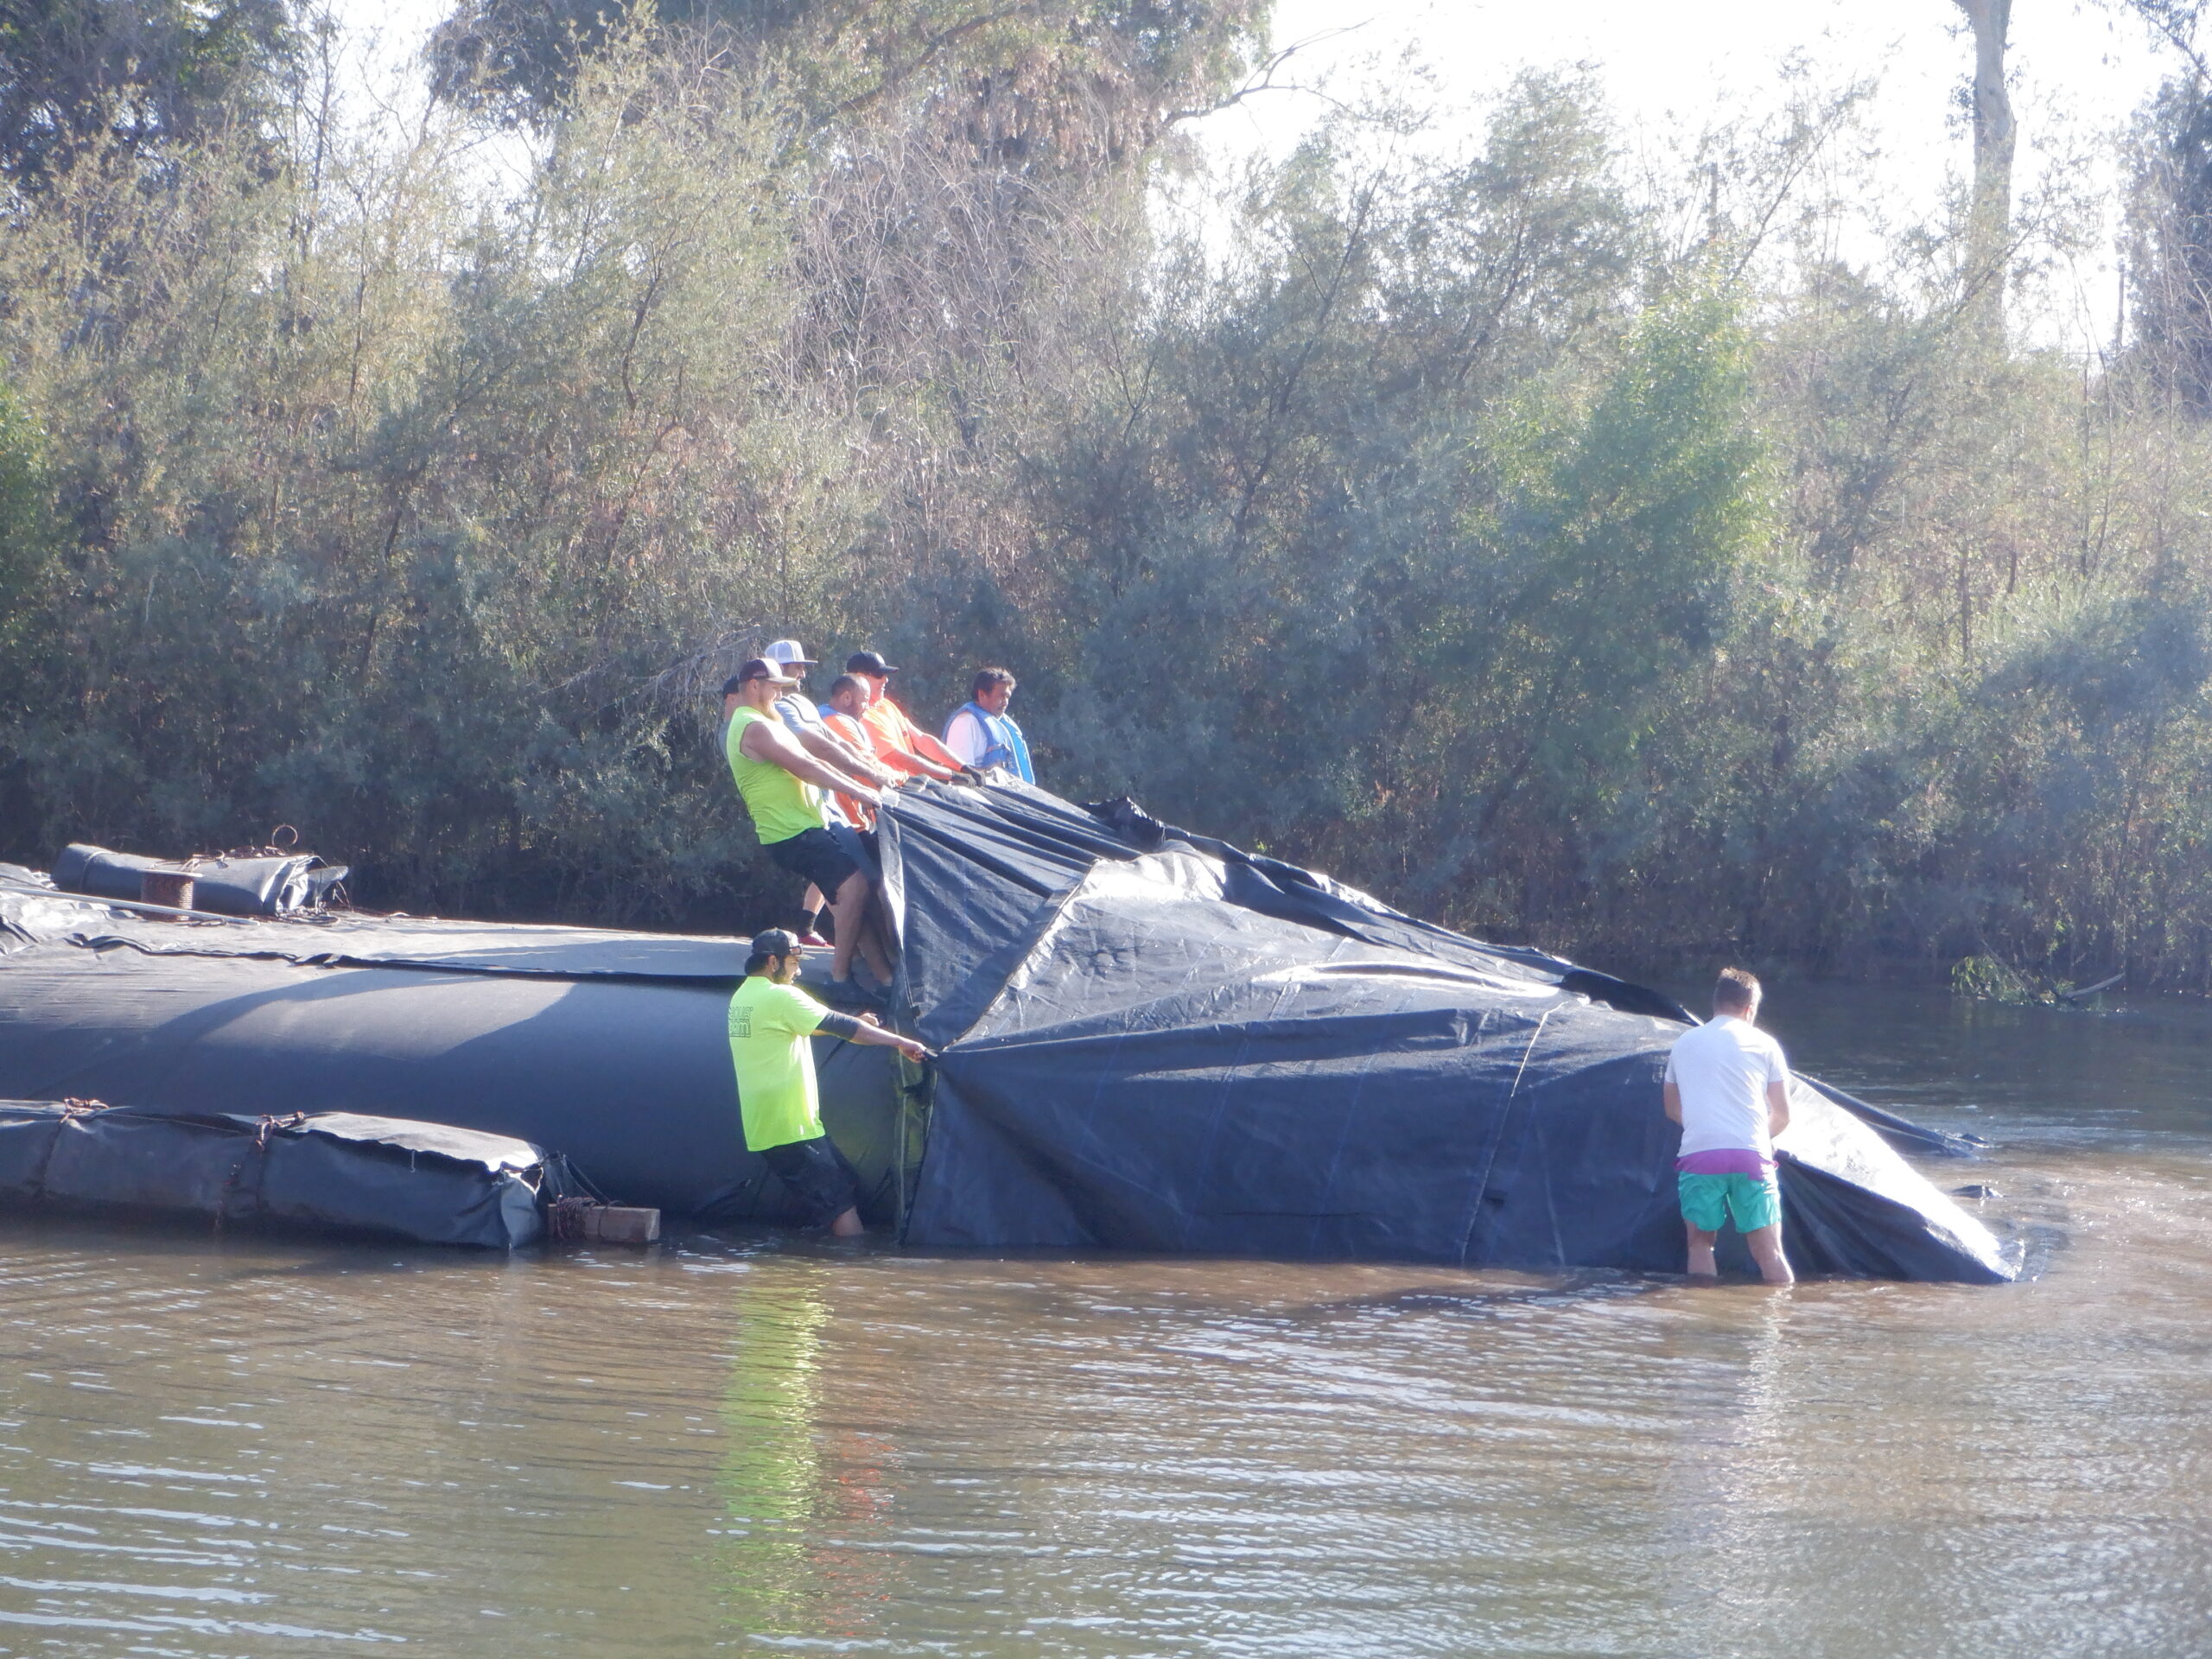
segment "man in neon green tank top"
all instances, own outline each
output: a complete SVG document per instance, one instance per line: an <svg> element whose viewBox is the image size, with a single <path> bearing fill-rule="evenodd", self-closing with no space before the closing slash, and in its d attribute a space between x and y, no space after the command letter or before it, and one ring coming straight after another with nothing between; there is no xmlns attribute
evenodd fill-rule
<svg viewBox="0 0 2212 1659"><path fill-rule="evenodd" d="M790 735L772 709L777 697L798 683L765 658L749 659L724 689L730 715L724 745L733 776L764 847L780 867L816 885L828 897L836 925L832 966L833 988L851 989L851 960L856 947L882 984L891 980L891 964L868 912L872 891L869 879L830 835L823 807L823 790L842 790L872 806L881 805L877 791L811 756Z"/></svg>

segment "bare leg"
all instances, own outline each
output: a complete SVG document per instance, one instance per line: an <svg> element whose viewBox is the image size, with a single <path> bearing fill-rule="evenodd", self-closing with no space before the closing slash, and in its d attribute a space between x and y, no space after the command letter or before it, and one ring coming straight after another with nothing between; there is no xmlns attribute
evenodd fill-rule
<svg viewBox="0 0 2212 1659"><path fill-rule="evenodd" d="M857 944L870 969L887 985L891 976L889 963L878 940L867 925L867 913L871 897L871 885L866 874L856 871L840 887L831 907L836 925L833 943L832 980L842 982L850 977L852 956Z"/></svg>
<svg viewBox="0 0 2212 1659"><path fill-rule="evenodd" d="M1790 1284L1795 1282L1795 1277L1783 1253L1779 1223L1745 1234L1745 1242L1766 1282L1770 1284Z"/></svg>
<svg viewBox="0 0 2212 1659"><path fill-rule="evenodd" d="M855 1208L848 1207L832 1221L830 1229L832 1235L838 1237L853 1237L864 1235L865 1230Z"/></svg>
<svg viewBox="0 0 2212 1659"><path fill-rule="evenodd" d="M870 929L887 963L895 965L899 953L888 916L880 892L874 892L868 913Z"/></svg>
<svg viewBox="0 0 2212 1659"><path fill-rule="evenodd" d="M891 982L890 966L895 960L879 897L872 897L862 938L858 943L865 960L868 962L881 987L887 988Z"/></svg>
<svg viewBox="0 0 2212 1659"><path fill-rule="evenodd" d="M1688 1241L1688 1274L1694 1277L1711 1279L1718 1277L1715 1259L1716 1233L1705 1231L1685 1223Z"/></svg>
<svg viewBox="0 0 2212 1659"><path fill-rule="evenodd" d="M892 982L893 970L883 930L872 916L863 922L862 936L858 943L860 950L880 987L888 988Z"/></svg>

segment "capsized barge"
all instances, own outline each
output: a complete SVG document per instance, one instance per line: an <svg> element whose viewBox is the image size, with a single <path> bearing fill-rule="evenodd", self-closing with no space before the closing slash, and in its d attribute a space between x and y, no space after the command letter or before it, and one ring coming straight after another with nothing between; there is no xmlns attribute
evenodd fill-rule
<svg viewBox="0 0 2212 1659"><path fill-rule="evenodd" d="M1325 877L1157 823L1124 802L1085 810L1034 788L917 786L893 797L880 826L886 898L903 950L893 1011L943 1055L927 1077L880 1048L819 1047L825 1124L865 1178L864 1213L922 1248L1141 1250L1679 1272L1684 1254L1671 1170L1676 1133L1657 1109L1664 1053L1689 1016L1656 993L1535 951L1492 946L1401 913ZM185 1111L386 1113L514 1135L559 1151L607 1196L702 1221L789 1219L780 1186L741 1145L723 1011L747 950L736 939L342 915L224 924L153 920L41 888L46 878L0 866L0 1096L80 1096ZM1800 1272L1988 1283L2013 1276L1999 1241L1904 1159L1970 1148L1801 1079L1782 1148L1786 1245Z"/></svg>

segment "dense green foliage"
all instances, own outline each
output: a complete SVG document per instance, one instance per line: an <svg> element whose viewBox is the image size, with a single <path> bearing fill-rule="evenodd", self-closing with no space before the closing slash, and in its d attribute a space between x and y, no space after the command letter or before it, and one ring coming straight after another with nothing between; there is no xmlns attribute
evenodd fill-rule
<svg viewBox="0 0 2212 1659"><path fill-rule="evenodd" d="M2137 295L2135 344L2088 366L1973 327L1942 226L1877 271L1777 232L1821 122L1741 138L1728 167L1748 196L1633 180L1586 86L1538 76L1516 86L1465 155L1392 150L1347 120L1209 205L1176 156L1178 114L1228 96L1255 49L1254 8L839 4L712 10L702 31L633 19L576 44L560 7L467 9L445 39L446 98L403 124L349 132L304 71L159 146L91 124L0 222L0 852L41 862L68 837L175 851L257 840L281 821L361 868L365 902L638 922L741 925L785 907L719 766L714 689L739 658L778 634L909 662L909 706L939 719L979 661L1009 663L1048 784L1078 798L1130 791L1161 817L1300 859L1475 931L1599 955L1695 948L1836 965L1986 957L2048 980L2212 981L2212 516L2205 494L2202 96L2182 85L2145 115L2131 235L2182 276ZM475 158L485 130L520 112L527 165L493 177Z"/></svg>

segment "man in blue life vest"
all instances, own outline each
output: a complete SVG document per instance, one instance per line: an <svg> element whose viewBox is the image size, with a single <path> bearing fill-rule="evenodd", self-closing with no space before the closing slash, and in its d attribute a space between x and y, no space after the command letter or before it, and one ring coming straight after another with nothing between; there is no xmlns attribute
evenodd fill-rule
<svg viewBox="0 0 2212 1659"><path fill-rule="evenodd" d="M1017 683L1014 675L1004 668L990 667L979 670L972 682L971 700L957 711L947 723L944 741L946 747L965 765L982 770L1001 767L1011 771L1029 785L1036 781L1025 736L1007 711Z"/></svg>

